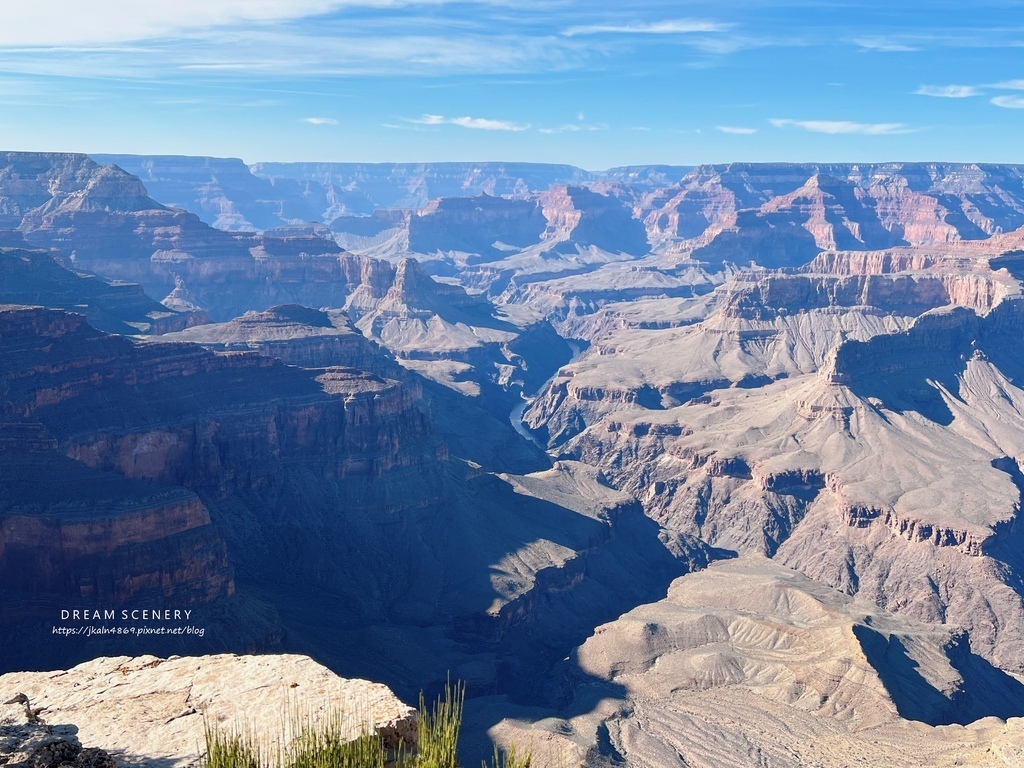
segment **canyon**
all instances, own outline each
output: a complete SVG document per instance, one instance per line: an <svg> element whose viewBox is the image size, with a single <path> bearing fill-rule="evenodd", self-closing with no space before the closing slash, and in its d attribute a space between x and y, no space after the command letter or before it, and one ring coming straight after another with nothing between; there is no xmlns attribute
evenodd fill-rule
<svg viewBox="0 0 1024 768"><path fill-rule="evenodd" d="M1019 517L1024 483L1024 169L1011 165L931 164L647 166L598 172L530 164L254 164L230 159L0 153L0 635L3 671L22 675L127 657L299 652L345 677L381 681L406 702L454 677L468 684L466 754L488 756L492 744L531 743L541 764L671 766L1018 765L1024 751L1024 565ZM93 637L41 642L61 608L188 607L206 629L202 637Z"/></svg>

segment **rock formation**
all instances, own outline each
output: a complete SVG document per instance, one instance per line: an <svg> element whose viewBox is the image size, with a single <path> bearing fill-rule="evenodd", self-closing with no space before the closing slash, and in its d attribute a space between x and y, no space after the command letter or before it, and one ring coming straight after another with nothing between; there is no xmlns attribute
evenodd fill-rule
<svg viewBox="0 0 1024 768"><path fill-rule="evenodd" d="M413 388L350 368L297 368L251 352L219 354L185 343L136 342L92 330L81 317L52 310L20 308L2 312L3 420L10 436L9 496L19 503L1 514L10 531L3 559L20 592L53 599L9 619L6 636L38 632L37 621L71 595L90 605L148 600L161 606L200 605L210 629L207 648L267 643L286 637L288 648L314 650L338 669L361 671L413 692L456 668L469 670L476 690L491 690L506 668L532 672L511 676L505 685L531 687L554 657L584 638L591 621L610 619L637 600L652 599L666 581L708 558L699 545L685 544L650 523L630 497L610 491L597 473L573 463L523 477L485 472L472 462L450 460ZM90 649L118 648L116 638L103 641L20 647L5 663L38 666L41 658L78 660ZM31 490L41 476L56 472L70 478L66 496L79 486L97 489L76 508L56 487L49 497ZM29 523L58 530L64 543L26 548L15 533ZM564 600L580 604L570 622L558 608ZM233 567L240 594L230 599L227 575ZM320 312L295 315L290 318L322 323ZM240 616L258 628L237 634ZM520 658L539 634L549 639ZM141 641L131 649L165 648ZM325 621L309 620L314 608Z"/></svg>
<svg viewBox="0 0 1024 768"><path fill-rule="evenodd" d="M1024 222L1021 200L1021 169L1014 166L964 164L790 165L736 164L698 166L683 178L676 188L668 187L652 192L644 205L653 243L669 238L696 239L712 243L719 232L742 235L793 224L803 229L777 232L787 243L780 255L803 243L819 249L846 248L874 250L896 244L918 245L978 239L1019 228ZM757 260L765 266L786 266Z"/></svg>
<svg viewBox="0 0 1024 768"><path fill-rule="evenodd" d="M110 332L129 334L143 333L158 334L180 330L207 320L204 313L193 311L175 311L150 298L138 284L106 281L96 276L77 273L61 266L57 255L43 251L17 248L0 248L0 304L37 305L82 313L94 327Z"/></svg>
<svg viewBox="0 0 1024 768"><path fill-rule="evenodd" d="M567 719L547 720L528 730L512 719L493 729L499 740L531 740L551 762L575 758L585 765L744 767L754 763L792 768L814 764L831 768L882 763L902 766L1015 765L1024 754L1024 725L1020 682L972 655L964 636L949 627L917 624L825 587L799 574L757 557L719 563L673 582L666 599L637 608L595 631L572 658L573 673L579 677L578 700L565 709L580 713Z"/></svg>
<svg viewBox="0 0 1024 768"><path fill-rule="evenodd" d="M231 234L208 226L194 214L161 205L147 196L143 183L115 166L101 166L82 155L46 155L31 153L0 154L0 227L17 228L27 243L60 251L75 269L86 270L106 278L137 283L152 297L169 297L171 307L205 309L216 319L228 319L245 311L295 301L314 306L340 306L345 296L338 259L341 250L323 227L286 228L255 235Z"/></svg>
<svg viewBox="0 0 1024 768"><path fill-rule="evenodd" d="M209 512L196 494L179 487L166 487L91 468L57 454L55 442L40 425L6 425L0 432L0 592L0 616L5 624L32 618L57 619L61 609L103 606L113 609L132 603L164 604L172 602L183 607L207 603L234 592L233 575L222 538L211 523Z"/></svg>
<svg viewBox="0 0 1024 768"><path fill-rule="evenodd" d="M393 745L403 741L412 746L416 739L416 711L399 700L386 686L364 680L340 678L308 657L292 655L239 656L225 654L208 656L159 658L153 656L98 658L65 671L0 674L0 690L25 691L32 700L46 705L46 721L52 725L51 743L55 743L59 728L68 734L66 742L77 746L77 741L98 745L121 766L171 766L175 768L198 765L202 757L205 724L227 731L250 731L270 743L278 736L288 740L289 713L315 724L337 713L346 732L354 737L367 727ZM6 744L18 727L16 710L9 706L2 711L11 724L0 724L0 759L7 753L39 749L40 736L20 746ZM82 768L108 768L87 754L69 763ZM29 762L25 765L49 766L44 762Z"/></svg>
<svg viewBox="0 0 1024 768"><path fill-rule="evenodd" d="M363 197L334 185L323 185L298 178L270 179L254 175L239 158L224 158L174 156L92 155L92 159L101 165L115 165L140 179L153 197L165 205L193 212L204 222L218 229L238 232L261 231L291 224L301 224L312 221L329 221L336 216L351 210L364 214L371 211Z"/></svg>
<svg viewBox="0 0 1024 768"><path fill-rule="evenodd" d="M360 333L353 325L343 310L320 311L299 305L283 305L260 312L250 312L225 323L210 323L190 328L177 333L164 334L159 340L165 342L194 342L219 351L256 351L266 356L279 359L288 364L306 368L347 367L395 377L401 369L392 361L388 362L382 351Z"/></svg>
<svg viewBox="0 0 1024 768"><path fill-rule="evenodd" d="M985 259L973 262L948 261L922 271L835 278L809 271L779 275L755 273L721 287L706 318L678 328L614 330L596 338L589 354L562 372L527 414L528 422L543 429L561 454L601 466L619 486L637 495L657 522L727 550L768 554L833 587L868 597L884 608L927 621L956 623L969 629L975 650L1007 669L1021 669L1021 598L1014 589L1016 519L1020 494L1016 471L1021 426L1016 406L1021 365L1012 338L1019 333L1021 310L1017 282L1003 271L986 271Z"/></svg>
<svg viewBox="0 0 1024 768"><path fill-rule="evenodd" d="M417 210L377 211L370 217L347 216L334 219L330 225L338 242L348 248L367 253L384 252L414 253L428 255L453 252L467 254L469 263L502 259L504 254L538 243L545 230L546 221L536 201L501 198L484 195L477 197L440 198Z"/></svg>
<svg viewBox="0 0 1024 768"><path fill-rule="evenodd" d="M1024 658L1021 534L1024 292L1024 190L1019 167L951 164L755 165L623 168L601 174L523 166L241 167L240 162L159 158L139 169L222 229L152 199L137 177L76 155L8 155L0 163L0 302L0 384L0 584L5 591L0 641L29 637L66 601L194 605L211 632L200 652L256 648L308 652L340 673L381 679L405 697L455 674L480 704L473 729L523 741L527 729L577 764L694 765L935 765L1020 759ZM18 641L7 668L76 663L87 656L179 652L181 648L106 640L41 647ZM107 279L131 280L162 301L167 316L137 289Z"/></svg>

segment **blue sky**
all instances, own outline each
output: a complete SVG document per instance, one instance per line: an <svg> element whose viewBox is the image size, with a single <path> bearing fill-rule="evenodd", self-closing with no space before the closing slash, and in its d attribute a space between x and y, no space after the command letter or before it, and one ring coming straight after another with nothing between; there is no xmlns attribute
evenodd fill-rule
<svg viewBox="0 0 1024 768"><path fill-rule="evenodd" d="M173 3L140 3L135 0L50 0L46 3L5 3L0 10L0 149L195 154L241 157L246 160L402 161L483 160L563 162L594 169L626 164L746 161L947 161L1024 162L1024 0L885 2L642 0L482 0L475 2L380 0L177 0Z"/></svg>

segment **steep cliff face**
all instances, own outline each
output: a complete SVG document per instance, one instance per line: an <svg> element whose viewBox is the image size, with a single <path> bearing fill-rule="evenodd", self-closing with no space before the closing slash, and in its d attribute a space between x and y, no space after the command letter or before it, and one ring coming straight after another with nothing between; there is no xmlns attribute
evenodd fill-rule
<svg viewBox="0 0 1024 768"><path fill-rule="evenodd" d="M430 253L437 251L463 251L468 253L500 258L503 252L525 247L537 243L544 231L546 222L537 203L525 200L508 200L484 195L480 197L439 199L420 210L410 219L409 248L415 252Z"/></svg>
<svg viewBox="0 0 1024 768"><path fill-rule="evenodd" d="M115 165L140 179L153 197L165 205L190 211L212 227L228 231L260 231L288 224L330 220L353 207L356 213L370 213L366 201L360 196L331 185L323 185L295 178L271 179L254 176L240 158L226 158L171 156L107 155L95 154L90 157L101 165Z"/></svg>
<svg viewBox="0 0 1024 768"><path fill-rule="evenodd" d="M1009 166L927 165L800 165L736 164L697 167L669 186L656 181L669 177L640 171L602 174L583 185L556 185L533 195L548 225L541 234L532 229L536 211L520 200L493 201L490 205L510 213L519 204L524 210L514 222L466 199L437 200L419 211L376 211L372 217L347 217L335 223L336 237L348 249L397 262L413 253L431 273L487 293L505 304L526 304L544 313L563 333L587 338L602 320L593 317L605 303L648 297L681 298L705 290L735 268L754 263L765 267L795 269L821 258L850 265L862 251L863 259L887 262L886 270L922 268L948 258L947 247L973 243L988 249L988 235L1020 227L1024 202L1019 167ZM431 236L416 240L412 230L418 225L429 227ZM822 262L809 271L831 273L834 267ZM848 274L866 274L867 266L847 266ZM451 222L443 237L439 234L441 222ZM969 248L957 251L972 259Z"/></svg>
<svg viewBox="0 0 1024 768"><path fill-rule="evenodd" d="M495 311L485 297L431 278L416 262L407 259L394 264L344 253L323 225L280 227L257 234L234 235L208 227L192 214L165 208L146 197L141 183L114 166L101 167L83 156L12 155L12 169L0 181L0 195L6 194L13 217L20 214L20 227L29 240L62 249L78 265L110 277L139 282L151 295L162 297L170 318L191 316L201 311L220 321L277 305L345 308L362 333L432 380L469 394L493 394L498 401L484 406L495 413L509 411L522 391L534 391L570 353L545 321L528 311ZM440 204L418 216L412 231L416 238L450 237L456 221L468 216L471 231L492 220L497 230L472 235L522 240L517 227L540 228L540 215L530 203L489 198L469 206L456 202ZM178 330L170 320L161 321L148 331Z"/></svg>
<svg viewBox="0 0 1024 768"><path fill-rule="evenodd" d="M565 166L427 164L416 166L340 164L258 164L247 170L238 160L209 158L96 156L102 162L115 162L152 184L162 203L181 206L218 227L232 230L267 229L304 220L332 221L342 243L363 253L398 258L415 253L466 252L488 261L504 262L498 241L514 253L549 238L636 256L657 248L701 249L699 257L714 264L754 260L765 266L795 266L823 250L839 248L873 250L894 246L974 241L1024 226L1024 182L1017 166L957 164L735 164L677 168L628 168L593 174ZM142 210L152 205L140 199L146 190L125 188L108 194L110 210ZM11 212L25 212L47 201L38 187L31 196L10 207ZM529 202L538 199L549 223L546 237L538 237L538 213ZM461 274L474 264L440 260L436 266ZM480 268L468 269L467 279L480 280ZM116 188L109 178L102 186Z"/></svg>
<svg viewBox="0 0 1024 768"><path fill-rule="evenodd" d="M598 414L625 404L637 404L650 409L670 408L726 386L757 387L774 380L818 371L835 344L845 338L864 339L905 329L917 314L953 302L949 289L965 285L972 289L953 292L968 306L991 307L996 297L1011 293L1013 287L990 276L934 274L835 277L817 274L784 274L756 270L738 274L710 294L688 304L687 313L674 322L668 319L669 299L652 300L641 313L641 323L627 321L622 306L610 305L591 326L591 349L577 361L561 370L548 389L526 414L527 424L545 430L556 443L577 433ZM652 316L666 317L664 326L647 319Z"/></svg>
<svg viewBox="0 0 1024 768"><path fill-rule="evenodd" d="M454 262L469 264L498 260L507 254L539 242L547 224L537 204L529 200L507 199L484 195L477 197L438 198L418 210L379 210L370 217L345 216L333 220L330 225L336 239L346 247L370 255L400 257L413 252L428 260L449 258Z"/></svg>
<svg viewBox="0 0 1024 768"><path fill-rule="evenodd" d="M347 250L365 255L382 258L392 258L410 253L409 232L415 211L407 209L378 209L368 216L346 215L340 216L332 220L329 224L334 240Z"/></svg>
<svg viewBox="0 0 1024 768"><path fill-rule="evenodd" d="M277 463L291 458L317 457L326 462L321 468L333 477L365 473L377 476L396 467L414 465L438 451L429 438L425 417L412 407L411 396L392 383L349 370L327 368L321 379L256 355L215 355L189 344L139 344L96 332L79 317L45 309L2 312L5 353L4 415L11 419L40 421L50 425L64 452L94 467L116 471L127 476L195 487L217 488L254 484ZM190 396L202 397L203 411L194 413L186 406ZM322 457L320 445L338 445L339 451ZM219 411L233 412L243 402L247 407L229 419ZM374 420L360 414L366 402L374 412ZM100 410L89 406L103 399L109 404ZM392 450L400 440L410 452ZM240 456L231 445L246 446Z"/></svg>
<svg viewBox="0 0 1024 768"><path fill-rule="evenodd" d="M45 438L46 430L39 425L3 425L0 446L0 573L4 598L0 616L4 625L30 618L56 619L59 609L102 607L109 609L142 603L152 606L171 604L184 608L205 604L234 593L233 575L222 538L211 523L209 512L196 495L184 489L131 480L121 475L95 470L59 455L55 439L32 443L25 431L29 429Z"/></svg>
<svg viewBox="0 0 1024 768"><path fill-rule="evenodd" d="M224 351L256 351L266 356L279 359L288 364L305 368L348 367L394 378L401 369L355 328L343 310L322 311L296 305L283 305L260 312L249 312L226 323L212 323L190 328L179 333L165 334L160 340L166 342L179 341L196 343L208 348Z"/></svg>
<svg viewBox="0 0 1024 768"><path fill-rule="evenodd" d="M294 305L287 305L262 312L250 312L227 323L210 324L163 336L162 341L190 341L218 351L249 350L303 368L341 367L370 372L381 377L402 382L403 388L428 406L434 427L455 456L468 458L490 469L499 467L511 471L527 471L548 466L549 462L540 450L517 434L508 420L509 400L517 397L525 382L518 384L509 376L500 379L502 386L487 377L488 362L485 351L478 350L471 359L479 362L480 368L471 372L479 376L487 396L470 397L407 368L388 350L369 340L357 330L344 310L320 311ZM550 332L550 341L542 334L528 332L512 340L507 348L511 354L516 349L531 366L552 352L547 347L562 343ZM539 387L544 369L529 372L533 389ZM431 361L407 361L403 364L422 369L431 366ZM420 351L425 355L431 351L425 348Z"/></svg>
<svg viewBox="0 0 1024 768"><path fill-rule="evenodd" d="M682 266L663 265L654 260L645 259L639 262L614 262L594 265L590 268L563 275L527 275L514 277L496 299L498 303L508 305L524 305L548 318L564 337L591 340L609 326L620 326L622 322L618 315L619 311L645 298L694 298L712 291L716 283L715 277L695 264ZM659 314L645 319L647 323L663 322ZM607 305L616 305L613 309L601 312Z"/></svg>
<svg viewBox="0 0 1024 768"><path fill-rule="evenodd" d="M625 253L637 257L648 252L650 248L642 223L634 217L632 209L614 196L595 193L584 187L555 187L539 196L544 216L549 223L544 238L555 242L564 241L585 249L592 246L611 253Z"/></svg>
<svg viewBox="0 0 1024 768"><path fill-rule="evenodd" d="M27 153L4 153L0 159L0 208L3 212L3 226L19 229L25 243L62 252L75 267L116 279L139 283L153 296L161 297L174 287L175 280L197 268L196 260L210 273L214 257L223 257L220 269L227 272L243 268L244 245L231 236L205 226L193 214L167 208L149 198L141 181L114 166L99 166L84 155Z"/></svg>
<svg viewBox="0 0 1024 768"><path fill-rule="evenodd" d="M16 569L18 589L30 595L80 593L88 598L194 600L217 618L216 648L255 643L251 630L239 635L224 628L231 620L252 622L254 611L268 632L266 610L280 611L276 642L318 654L338 669L375 673L413 692L464 665L477 691L528 689L598 622L656 594L667 581L708 558L702 548L653 526L630 497L612 491L594 470L571 464L520 477L486 472L475 462L449 459L413 387L345 367L302 369L251 353L216 354L187 343L137 342L96 332L79 316L41 308L0 311L0 401L10 449L28 455L33 445L45 455L26 464L38 476L66 464L71 489L102 478L104 493L87 509L49 504L27 478L11 493L19 505L3 517L5 559ZM58 537L50 548L18 543L31 505L39 505L31 532ZM245 605L221 607L228 590L222 539ZM285 307L269 325L281 319L323 324L321 312ZM128 493L121 486L155 489L107 516L103 510ZM48 658L74 658L93 646L46 647ZM10 664L37 665L28 648ZM105 639L102 651L117 650L117 639Z"/></svg>
<svg viewBox="0 0 1024 768"><path fill-rule="evenodd" d="M805 184L793 192L773 198L761 207L763 213L783 214L797 221L810 233L818 247L824 249L836 249L877 248L898 242L899 237L884 227L875 210L875 202L857 188L852 181L837 178L816 172Z"/></svg>
<svg viewBox="0 0 1024 768"><path fill-rule="evenodd" d="M636 259L650 251L642 222L635 215L631 190L613 185L592 184L590 188L578 186L556 186L523 199L505 199L488 196L438 199L415 211L376 211L372 217L343 217L330 224L339 243L356 252L397 262L412 255L423 262L432 274L455 279L464 285L498 294L510 278L578 273L587 266Z"/></svg>
<svg viewBox="0 0 1024 768"><path fill-rule="evenodd" d="M4 512L5 566L19 571L19 590L42 584L39 591L79 590L83 598L124 600L154 591L163 597L204 602L231 591L222 541L209 525L207 506L221 518L218 526L236 547L254 521L240 519L236 530L224 523L225 508L238 510L248 501L249 515L264 516L259 490L275 485L296 465L332 487L344 480L350 502L394 511L427 503L439 493L429 478L406 480L408 495L388 502L386 493L372 493L384 475L399 485L402 477L418 478L424 465L434 466L444 454L410 392L398 384L350 369L327 368L309 373L254 354L215 355L190 344L140 344L94 331L81 317L41 308L0 311L3 350L2 419L13 430L4 450L13 455L34 445L24 425L37 423L48 437L44 452L34 451L14 467L17 485ZM46 476L66 476L69 484L57 487L72 498L95 487L98 497L69 503L48 497L30 481ZM28 529L55 534L50 544L26 545Z"/></svg>
<svg viewBox="0 0 1024 768"><path fill-rule="evenodd" d="M27 219L30 225L37 224L44 216L77 212L165 210L160 204L148 197L146 190L138 179L114 167L101 167L83 155L56 153L28 153L0 152L0 227L17 228Z"/></svg>
<svg viewBox="0 0 1024 768"><path fill-rule="evenodd" d="M534 392L570 354L569 348L548 323L534 313L519 307L495 308L484 295L468 292L462 287L433 280L416 260L406 259L395 266L383 261L347 256L342 261L352 291L343 307L365 336L389 350L405 366L427 378L471 397L479 397L484 407L497 413L507 413L524 393Z"/></svg>
<svg viewBox="0 0 1024 768"><path fill-rule="evenodd" d="M119 282L108 282L94 275L86 275L66 269L57 262L55 253L17 248L0 248L0 304L38 305L82 313L94 327L110 332L127 334L144 333L157 334L178 331L207 320L203 312L172 310L147 296L139 285Z"/></svg>
<svg viewBox="0 0 1024 768"><path fill-rule="evenodd" d="M166 205L192 211L208 224L226 230L261 230L299 221L330 222L339 217L365 217L381 209L417 209L436 199L478 197L523 199L557 185L618 184L642 190L658 189L675 185L692 168L683 166L628 166L593 172L565 165L521 163L434 163L414 164L308 163L257 163L248 167L235 158L93 154L92 159L101 164L114 164L141 179L153 197Z"/></svg>
<svg viewBox="0 0 1024 768"><path fill-rule="evenodd" d="M28 234L29 239L72 253L74 264L105 276L140 283L150 295L177 300L179 306L189 305L206 310L215 320L226 320L245 311L291 302L315 306L339 306L344 303L345 293L338 258L340 248L333 242L308 232L278 231L252 236L235 236L210 228L189 213L146 211L137 214L103 213L94 218L75 217L61 221L50 220Z"/></svg>
<svg viewBox="0 0 1024 768"><path fill-rule="evenodd" d="M208 309L214 319L228 319L245 311L293 301L316 306L340 306L345 299L339 285L338 247L325 228L283 229L260 235L234 235L208 226L192 213L166 207L149 198L141 181L115 166L100 166L83 155L8 153L0 158L0 207L5 213L2 226L17 227L28 244L60 250L75 267L114 279L139 283L149 295L160 298L170 295L168 305L181 309Z"/></svg>
<svg viewBox="0 0 1024 768"><path fill-rule="evenodd" d="M567 400L641 402L648 408L669 407L723 386L755 387L776 379L817 371L836 344L847 338L861 340L905 329L916 316L941 307L958 306L985 313L1021 292L1017 281L1005 271L990 269L987 258L937 260L920 256L893 261L881 255L866 261L854 253L826 254L799 271L753 269L736 273L711 293L686 303L654 298L648 303L607 304L585 327L593 349L556 378L546 403L542 397L528 417L536 425L548 423L549 434L562 433L568 421L580 420L575 416L563 418L553 431L547 420L558 408L567 416L567 406L553 406L554 400L567 396ZM927 269L899 271L898 266L929 264ZM532 285L529 297L535 302L544 295ZM662 286L663 294L673 294L669 286Z"/></svg>

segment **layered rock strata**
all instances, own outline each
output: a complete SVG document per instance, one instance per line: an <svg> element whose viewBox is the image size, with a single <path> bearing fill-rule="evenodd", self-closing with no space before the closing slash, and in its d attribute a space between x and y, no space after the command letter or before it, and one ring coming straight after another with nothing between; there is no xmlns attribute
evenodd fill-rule
<svg viewBox="0 0 1024 768"><path fill-rule="evenodd" d="M854 262L838 255L805 272L740 275L709 298L705 317L677 328L610 330L577 362L562 371L526 415L529 423L546 431L551 446L565 456L600 466L617 486L639 496L648 514L662 525L731 551L766 553L837 589L869 598L886 609L927 621L956 623L968 629L975 650L1012 671L1021 668L1021 599L1014 587L1019 560L1016 554L1021 422L1017 406L1022 365L1014 341L1022 326L1018 284L1007 272L986 270L987 258L940 260L924 270L874 276L821 274L826 267L844 274Z"/></svg>
<svg viewBox="0 0 1024 768"><path fill-rule="evenodd" d="M94 327L113 333L134 334L140 333L159 334L178 331L207 320L205 313L193 311L175 311L147 296L138 284L106 281L96 276L77 273L63 267L57 260L56 254L43 251L15 248L0 248L0 304L37 305L82 313Z"/></svg>

